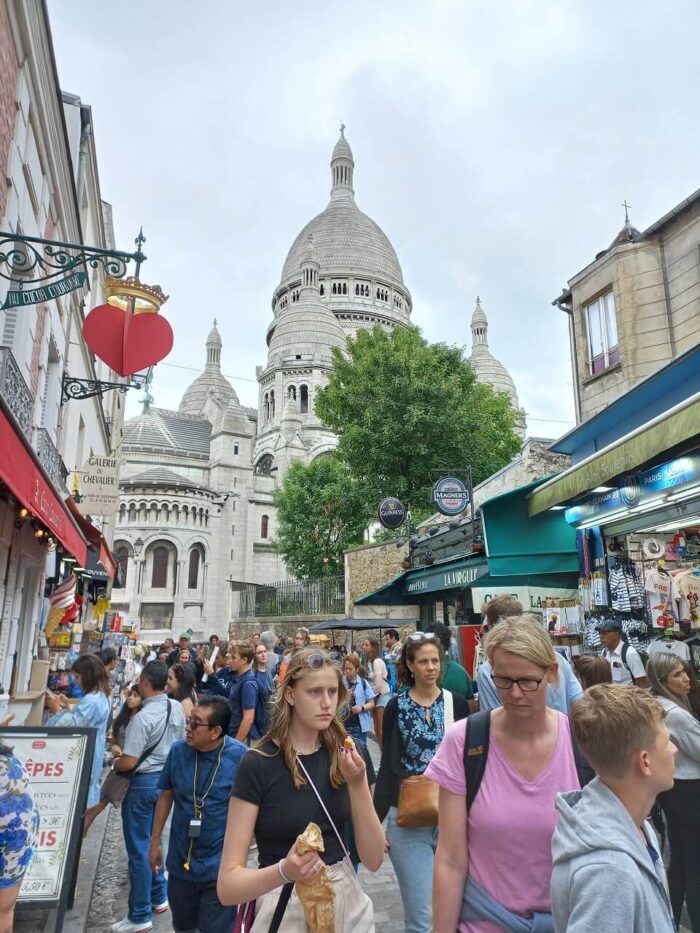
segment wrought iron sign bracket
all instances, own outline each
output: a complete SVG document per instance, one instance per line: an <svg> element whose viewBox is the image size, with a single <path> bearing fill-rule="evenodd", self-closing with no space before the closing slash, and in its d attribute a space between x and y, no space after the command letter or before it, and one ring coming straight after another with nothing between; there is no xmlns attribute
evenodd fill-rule
<svg viewBox="0 0 700 933"><path fill-rule="evenodd" d="M146 384L148 376L132 376L130 382L114 382L75 378L64 374L62 381L62 392L61 405L72 399L82 400L103 394L108 391L115 390L122 394L133 388L142 389Z"/></svg>
<svg viewBox="0 0 700 933"><path fill-rule="evenodd" d="M135 241L137 251L130 253L90 246L27 236L18 233L0 232L0 277L17 287L8 292L3 308L22 307L47 301L59 297L87 284L86 267L97 268L101 266L105 273L116 278L122 278L127 274L129 262L135 262L134 276L139 277L141 265L147 259L142 250L145 240L142 229Z"/></svg>

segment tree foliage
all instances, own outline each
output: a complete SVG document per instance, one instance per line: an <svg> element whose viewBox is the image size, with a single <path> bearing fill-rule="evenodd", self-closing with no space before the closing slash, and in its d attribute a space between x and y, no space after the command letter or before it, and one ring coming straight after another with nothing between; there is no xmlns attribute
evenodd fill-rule
<svg viewBox="0 0 700 933"><path fill-rule="evenodd" d="M475 485L508 463L519 450L520 442L514 431L517 418L507 395L477 381L460 348L428 343L416 328L397 328L389 333L376 326L372 331L362 330L349 339L345 355L336 349L328 384L316 394L316 413L339 437L338 454L364 494L366 502L376 505L383 496L394 495L415 509L430 508L431 469L463 467L471 463Z"/></svg>
<svg viewBox="0 0 700 933"><path fill-rule="evenodd" d="M285 475L283 485L274 492L274 504L277 509L277 529L276 543L290 571L299 578L313 578L343 572L344 550L362 542L364 532L371 518L367 510L367 501L346 467L337 456L331 454L319 458L307 465L294 463Z"/></svg>

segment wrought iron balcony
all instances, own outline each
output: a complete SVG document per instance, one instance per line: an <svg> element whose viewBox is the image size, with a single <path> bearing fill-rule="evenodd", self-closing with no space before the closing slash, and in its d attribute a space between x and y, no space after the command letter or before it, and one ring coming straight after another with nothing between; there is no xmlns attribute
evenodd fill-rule
<svg viewBox="0 0 700 933"><path fill-rule="evenodd" d="M25 435L28 439L31 433L33 410L33 400L30 390L21 374L19 367L9 347L0 346L0 394Z"/></svg>
<svg viewBox="0 0 700 933"><path fill-rule="evenodd" d="M56 488L66 491L66 479L69 472L45 428L38 428L36 434L36 452L42 466Z"/></svg>

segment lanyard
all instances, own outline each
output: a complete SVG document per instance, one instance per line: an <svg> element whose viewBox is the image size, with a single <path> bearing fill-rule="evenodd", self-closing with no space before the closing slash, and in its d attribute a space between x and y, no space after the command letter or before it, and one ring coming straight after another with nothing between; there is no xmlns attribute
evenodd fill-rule
<svg viewBox="0 0 700 933"><path fill-rule="evenodd" d="M193 783L192 794L194 814L195 819L190 821L191 832L187 857L183 867L186 871L190 871L192 854L195 838L197 838L200 832L202 815L206 800L213 786L220 767L222 755L226 742L225 737L222 741L215 766L212 766L209 777L204 782L205 787L210 776L209 785L206 790L201 794L197 794L198 758L198 751L195 749L195 764L193 774ZM196 835L192 835L192 826L197 823Z"/></svg>

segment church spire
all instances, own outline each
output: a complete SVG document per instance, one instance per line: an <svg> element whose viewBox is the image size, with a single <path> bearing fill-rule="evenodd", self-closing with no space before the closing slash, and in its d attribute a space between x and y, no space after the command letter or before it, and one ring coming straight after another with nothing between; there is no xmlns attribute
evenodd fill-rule
<svg viewBox="0 0 700 933"><path fill-rule="evenodd" d="M352 151L344 135L345 125L341 122L340 129L340 136L333 151L331 161L332 180L331 199L347 198L354 199L353 183L354 161Z"/></svg>
<svg viewBox="0 0 700 933"><path fill-rule="evenodd" d="M480 298L478 295L476 301L476 306L472 316L471 324L472 338L472 350L478 346L488 347L488 340L487 336L488 328L488 322L486 314L481 305Z"/></svg>
<svg viewBox="0 0 700 933"><path fill-rule="evenodd" d="M222 344L221 337L217 328L217 320L214 318L213 326L206 340L206 371L210 371L220 372L220 359Z"/></svg>
<svg viewBox="0 0 700 933"><path fill-rule="evenodd" d="M306 244L300 259L300 266L302 289L302 293L307 290L310 292L318 293L319 287L318 277L319 275L320 265L313 241L313 235L309 234L307 238Z"/></svg>

